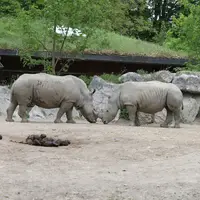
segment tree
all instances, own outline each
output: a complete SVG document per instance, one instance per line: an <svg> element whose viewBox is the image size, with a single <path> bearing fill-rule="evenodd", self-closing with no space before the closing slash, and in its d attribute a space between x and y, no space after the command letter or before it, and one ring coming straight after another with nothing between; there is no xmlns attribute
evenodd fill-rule
<svg viewBox="0 0 200 200"><path fill-rule="evenodd" d="M151 17L150 14L147 4L146 0L124 0L123 2L127 4L128 4L126 15L128 20L127 20L125 24L126 29L125 35L132 36L136 37L136 38L148 41L151 41L155 34L156 33L154 28L153 27L153 23L148 19Z"/></svg>
<svg viewBox="0 0 200 200"><path fill-rule="evenodd" d="M191 59L196 58L194 59L200 60L200 42L199 38L200 26L200 5L195 5L186 0L185 0L183 1L182 1L184 8L190 12L188 12L189 14L188 15L180 14L180 16L176 18L173 18L172 28L168 31L167 36L166 45L171 48L178 50L184 50L188 52ZM198 67L197 66L198 70L200 69L199 65ZM189 63L189 66L191 66L191 63Z"/></svg>
<svg viewBox="0 0 200 200"><path fill-rule="evenodd" d="M0 17L7 16L16 16L17 12L19 12L20 8L20 5L18 1L16 0L1 0L0 3Z"/></svg>
<svg viewBox="0 0 200 200"><path fill-rule="evenodd" d="M59 59L55 59L55 52L58 51L62 52L64 49L73 50L77 52L81 52L86 49L90 38L95 36L98 30L103 30L110 31L122 28L125 19L124 15L126 4L122 4L120 0L103 0L99 1L87 0L40 0L30 6L28 11L24 9L19 13L17 18L18 22L15 27L21 34L23 45L25 52L21 50L22 54L24 54L24 60L27 56L26 62L30 60L30 52L41 50L52 51L51 65L45 60L45 65L54 75L56 72L56 65ZM71 29L79 29L85 35L78 36L74 34L69 38L68 35ZM56 30L59 27L65 33L64 36L57 34Z"/></svg>
<svg viewBox="0 0 200 200"><path fill-rule="evenodd" d="M160 33L161 27L162 22L164 22L168 23L173 15L176 15L177 12L180 7L179 2L178 0L161 0L163 1L157 0L148 0L148 5L151 12L151 16L154 26L154 28L155 26Z"/></svg>

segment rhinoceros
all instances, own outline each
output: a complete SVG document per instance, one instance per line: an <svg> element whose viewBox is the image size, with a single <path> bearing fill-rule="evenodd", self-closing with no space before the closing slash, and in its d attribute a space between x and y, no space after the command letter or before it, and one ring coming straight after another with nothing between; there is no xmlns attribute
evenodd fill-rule
<svg viewBox="0 0 200 200"><path fill-rule="evenodd" d="M71 75L61 76L51 75L44 73L39 73L35 74L24 74L19 77L13 84L11 88L11 95L9 107L7 109L7 116L6 121L10 122L14 121L12 118L14 112L17 106L19 105L18 115L22 118L21 122L28 122L26 111L30 112L31 108L36 105L40 107L48 109L55 108L59 108L56 118L53 123L62 123L61 118L65 112L66 114L68 124L69 123L75 123L72 117L72 111L73 107L79 110L84 117L91 123L96 123L97 117L93 104L93 95L96 90L89 91L84 81L76 77Z"/></svg>
<svg viewBox="0 0 200 200"><path fill-rule="evenodd" d="M109 98L107 108L103 111L103 115L101 117L104 124L111 122L115 117L119 109L126 107L129 114L129 118L131 122L130 125L135 126L140 126L138 115L138 111L151 114L155 114L157 112L161 111L166 107L167 113L166 120L159 126L167 128L172 121L174 116L175 122L174 128L180 128L180 115L183 108L183 95L180 89L175 85L171 83L165 83L158 81L137 82L133 82L129 81L121 84L113 92Z"/></svg>

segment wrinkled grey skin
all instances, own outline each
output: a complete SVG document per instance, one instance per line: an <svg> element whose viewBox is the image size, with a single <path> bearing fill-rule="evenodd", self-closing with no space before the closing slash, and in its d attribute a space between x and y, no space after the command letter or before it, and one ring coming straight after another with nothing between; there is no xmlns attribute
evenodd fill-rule
<svg viewBox="0 0 200 200"><path fill-rule="evenodd" d="M162 127L168 127L171 123L174 116L175 122L175 128L180 128L180 114L183 107L183 95L180 89L175 85L171 83L165 83L157 81L149 81L147 82L128 82L120 84L118 88L113 92L109 98L107 108L104 110L102 118L103 123L106 124L112 121L115 117L119 109L126 107L128 111L131 124L129 124L135 126L140 126L138 118L138 112L140 111L145 113L154 114L157 112L162 111L165 107L167 111L167 117L163 124L159 125Z"/></svg>
<svg viewBox="0 0 200 200"><path fill-rule="evenodd" d="M88 89L84 81L76 77L71 75L65 76L59 76L51 75L43 73L38 73L36 74L24 74L19 77L13 84L11 89L11 93L10 104L7 110L7 116L6 121L10 122L14 121L12 118L14 111L19 104L19 109L18 113L21 118L21 122L28 122L27 115L35 105L44 108L48 109L55 108L59 108L56 118L54 122L57 123L62 123L61 118L65 112L67 119L67 123L75 123L72 117L72 113L73 107L79 110L84 117L91 123L96 123L97 117L93 105L93 95L95 91L91 92Z"/></svg>

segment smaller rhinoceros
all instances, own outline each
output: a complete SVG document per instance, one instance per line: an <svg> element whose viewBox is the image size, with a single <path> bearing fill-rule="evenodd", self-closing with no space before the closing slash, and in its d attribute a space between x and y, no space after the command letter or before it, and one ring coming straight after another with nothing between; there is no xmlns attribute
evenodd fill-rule
<svg viewBox="0 0 200 200"><path fill-rule="evenodd" d="M77 108L86 119L88 121L91 123L96 123L97 117L93 104L93 95L95 90L90 92L87 87L84 81L76 77L71 75L61 76L51 75L44 73L39 73L35 74L24 74L19 77L13 84L11 88L11 93L10 104L7 110L7 116L6 121L12 122L13 121L12 117L15 110L19 104L19 108L18 115L22 118L21 122L28 122L27 116L26 112L30 112L31 108L36 105L40 107L48 109L55 108L59 108L56 118L54 122L57 123L62 123L61 118L65 112L66 114L68 124L69 123L75 123L72 117L72 113L73 107Z"/></svg>
<svg viewBox="0 0 200 200"><path fill-rule="evenodd" d="M104 124L111 122L115 117L119 109L126 107L128 111L131 124L129 124L135 126L140 126L138 115L138 111L151 114L155 114L157 112L162 111L165 107L167 111L167 116L165 121L159 126L167 128L172 121L174 115L175 123L175 128L180 128L180 114L183 107L183 95L180 89L175 85L171 83L165 83L157 81L148 81L146 82L128 82L120 84L114 92L113 92L109 98L107 107L104 111L102 116L102 120Z"/></svg>

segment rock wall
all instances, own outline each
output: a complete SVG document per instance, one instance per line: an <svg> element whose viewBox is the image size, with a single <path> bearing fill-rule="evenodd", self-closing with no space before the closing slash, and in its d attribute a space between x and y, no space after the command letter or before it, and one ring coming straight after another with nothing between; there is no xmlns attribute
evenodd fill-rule
<svg viewBox="0 0 200 200"><path fill-rule="evenodd" d="M154 73L141 75L134 72L130 72L122 75L119 79L120 82L135 81L139 82L142 81L148 81L155 80L168 83L172 83L178 86L181 90L183 92L184 98L183 102L184 108L181 114L182 123L191 123L195 121L200 115L199 109L200 107L200 73L186 72L172 73L166 70L162 70ZM97 76L94 76L89 86L89 88L98 90L94 95L94 104L97 110L101 113L106 106L108 99L108 97L111 93L117 86L117 84L109 83ZM162 111L157 113L154 115L147 114L140 112L139 117L141 124L146 124L154 122L156 123L160 123L164 121L166 117L166 111L164 108ZM119 120L119 112L118 115L114 120Z"/></svg>

